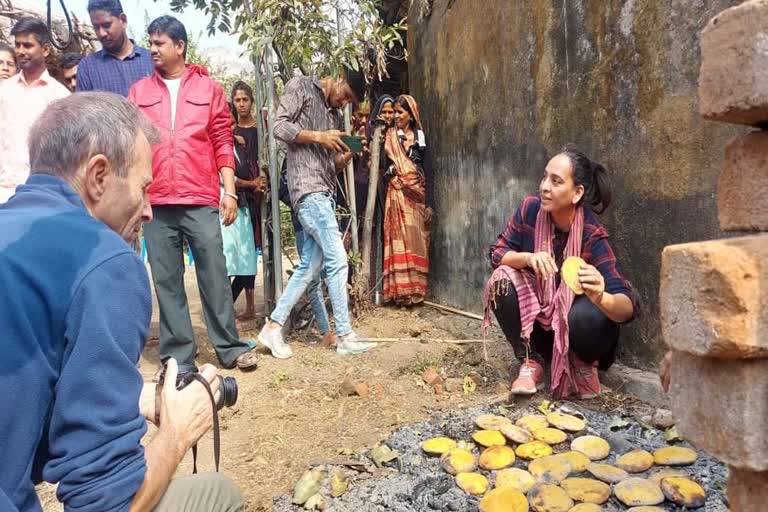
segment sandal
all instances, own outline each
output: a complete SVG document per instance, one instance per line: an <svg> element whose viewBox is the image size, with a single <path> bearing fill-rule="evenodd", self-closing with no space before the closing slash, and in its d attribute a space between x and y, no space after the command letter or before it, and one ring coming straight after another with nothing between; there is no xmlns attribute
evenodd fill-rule
<svg viewBox="0 0 768 512"><path fill-rule="evenodd" d="M257 354L251 350L248 350L237 357L235 361L235 365L238 369L243 370L251 370L256 369L261 358L260 354Z"/></svg>

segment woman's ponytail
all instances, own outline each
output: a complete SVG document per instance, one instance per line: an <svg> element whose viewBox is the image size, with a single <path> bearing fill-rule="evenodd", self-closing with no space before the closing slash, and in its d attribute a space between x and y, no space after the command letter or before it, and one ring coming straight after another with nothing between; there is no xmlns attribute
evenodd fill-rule
<svg viewBox="0 0 768 512"><path fill-rule="evenodd" d="M568 145L560 152L569 158L571 162L573 170L573 178L575 184L584 186L585 192L580 203L585 202L596 214L601 214L607 209L611 202L612 194L606 168L602 164L592 161L581 151L572 145Z"/></svg>

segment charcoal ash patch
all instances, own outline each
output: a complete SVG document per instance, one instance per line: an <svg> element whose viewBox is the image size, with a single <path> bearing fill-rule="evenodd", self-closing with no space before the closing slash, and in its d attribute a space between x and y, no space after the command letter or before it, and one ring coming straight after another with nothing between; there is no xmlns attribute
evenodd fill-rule
<svg viewBox="0 0 768 512"><path fill-rule="evenodd" d="M445 436L455 440L471 441L471 434L478 430L473 420L482 413L502 414L513 420L528 414L541 414L532 407L507 410L491 406L483 406L474 408L434 415L429 421L404 426L394 431L384 443L400 453L401 458L385 465L392 473L375 478L365 474L353 481L349 492L338 498L328 498L328 512L437 511L462 511L475 512L479 510L479 497L471 496L457 487L454 477L443 470L439 457L428 456L419 448L422 442L435 436ZM655 428L647 429L631 418L624 418L626 424L616 429L616 416L586 409L575 404L567 404L570 408L583 415L587 421L587 430L576 435L590 434L599 436L607 440L611 446L611 455L600 463L614 464L619 456L634 449L654 450L671 444L664 440L664 432ZM708 492L705 506L695 510L705 512L728 512L728 505L724 492L728 474L727 466L697 449L698 459L693 465L680 467L654 466L646 472L634 475L645 478L662 469L680 470L702 485ZM291 504L290 495L276 499L274 510L278 512L297 512L305 508ZM602 507L605 512L622 512L628 509L613 496ZM569 434L568 441L553 447L556 453L568 451L573 435ZM672 503L666 502L658 506L667 511L676 512L681 510ZM493 484L497 472L478 469ZM527 469L528 462L518 458L512 467ZM326 483L322 494L330 496ZM687 442L674 444L693 448Z"/></svg>

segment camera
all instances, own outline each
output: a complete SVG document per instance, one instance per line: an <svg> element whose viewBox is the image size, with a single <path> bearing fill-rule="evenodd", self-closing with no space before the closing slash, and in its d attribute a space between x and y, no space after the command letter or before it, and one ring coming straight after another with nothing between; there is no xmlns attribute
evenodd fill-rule
<svg viewBox="0 0 768 512"><path fill-rule="evenodd" d="M216 409L220 410L224 407L233 407L237 401L238 395L238 386L235 378L231 377L226 377L218 376L220 387L220 396L216 403ZM176 381L176 389L181 390L196 380L195 375L199 373L198 369L195 365L180 364L178 367L178 373Z"/></svg>

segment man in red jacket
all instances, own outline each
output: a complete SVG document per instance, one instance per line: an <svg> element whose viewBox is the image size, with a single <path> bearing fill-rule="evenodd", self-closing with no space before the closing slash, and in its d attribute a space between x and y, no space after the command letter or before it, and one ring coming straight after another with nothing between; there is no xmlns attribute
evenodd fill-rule
<svg viewBox="0 0 768 512"><path fill-rule="evenodd" d="M209 337L223 367L256 368L258 358L247 343L239 339L235 325L234 311L223 252L219 215L226 226L234 222L237 212L237 197L235 193L233 140L229 110L223 89L208 76L204 68L186 63L187 34L183 24L171 16L162 16L149 24L150 52L156 72L132 85L128 98L139 107L161 133L162 142L153 148L153 182L149 190L154 220L144 227L149 261L160 309L160 355L163 362L173 357L181 364L194 365L196 347L184 286L183 239L188 241L195 259L196 275ZM220 200L220 179L225 192Z"/></svg>

